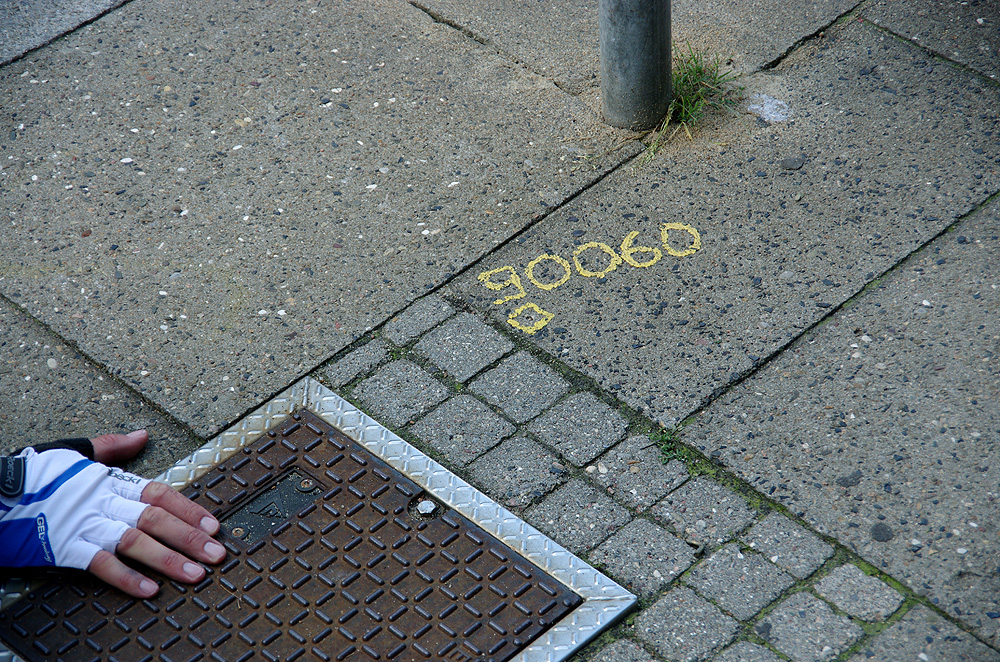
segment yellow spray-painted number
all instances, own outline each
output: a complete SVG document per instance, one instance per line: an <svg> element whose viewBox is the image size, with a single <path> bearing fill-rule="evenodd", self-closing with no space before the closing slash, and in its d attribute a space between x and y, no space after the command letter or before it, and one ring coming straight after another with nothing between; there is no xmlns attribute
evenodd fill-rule
<svg viewBox="0 0 1000 662"><path fill-rule="evenodd" d="M664 254L659 248L634 244L640 233L633 230L627 234L620 245L620 254L603 242L588 242L577 247L572 254L573 264L580 275L589 278L603 278L624 262L636 268L648 268L659 262ZM569 281L572 275L571 263L559 255L545 253L530 261L525 270L525 275L531 284L543 291L555 290ZM687 224L668 222L661 225L660 234L662 250L673 257L685 257L693 254L702 248L701 236L697 229ZM493 305L501 305L507 302L525 298L527 294L514 267L504 266L478 274L478 280L491 291L500 291L506 288L513 288L514 292L493 301ZM534 334L546 326L556 316L531 302L526 302L514 310L508 317L508 324L528 334ZM591 249L599 250L608 256L609 262L603 270L595 271L585 268L581 262L580 255ZM535 268L545 260L556 263L563 271L562 277L550 282L542 282L535 277ZM686 233L691 237L685 248L676 248L671 242L671 231L675 231L674 242L679 240L677 233ZM641 261L635 257L640 254L649 255L648 259ZM518 320L523 316L525 321Z"/></svg>
<svg viewBox="0 0 1000 662"><path fill-rule="evenodd" d="M665 223L661 228L661 242L667 252L671 255L677 257L684 257L694 253L701 248L701 239L700 234L696 229L691 226L679 223ZM690 234L693 240L687 249L677 250L670 245L668 235L670 230L681 230Z"/></svg>
<svg viewBox="0 0 1000 662"><path fill-rule="evenodd" d="M513 267L509 266L504 266L496 269L480 273L477 279L481 282L489 289L495 291L499 291L507 287L514 287L517 291L513 294L507 296L493 301L493 305L501 305L506 302L523 298L527 295L526 291L521 284L520 279ZM496 281L492 280L492 276L502 273L510 273L506 281Z"/></svg>
<svg viewBox="0 0 1000 662"><path fill-rule="evenodd" d="M528 263L525 272L526 276L531 283L543 291L550 291L566 283L571 278L571 272L569 262L560 256L548 254L543 254ZM542 283L537 280L534 275L534 269L542 260L550 260L555 262L563 268L564 274L561 278L551 283Z"/></svg>

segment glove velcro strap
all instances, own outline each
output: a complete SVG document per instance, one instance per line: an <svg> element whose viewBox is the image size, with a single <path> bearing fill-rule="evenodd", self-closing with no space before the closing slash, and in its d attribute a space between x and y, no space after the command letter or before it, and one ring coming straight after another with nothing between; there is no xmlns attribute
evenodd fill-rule
<svg viewBox="0 0 1000 662"><path fill-rule="evenodd" d="M25 457L4 456L0 458L0 493L3 497L12 498L20 497L24 490L25 484Z"/></svg>

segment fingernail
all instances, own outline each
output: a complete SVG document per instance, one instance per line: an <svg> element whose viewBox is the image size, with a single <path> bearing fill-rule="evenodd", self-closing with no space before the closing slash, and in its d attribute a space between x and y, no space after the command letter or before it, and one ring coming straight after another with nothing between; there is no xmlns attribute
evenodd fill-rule
<svg viewBox="0 0 1000 662"><path fill-rule="evenodd" d="M145 434L145 430L138 430L129 433L126 435L128 439L134 439L139 437Z"/></svg>
<svg viewBox="0 0 1000 662"><path fill-rule="evenodd" d="M209 516L204 516L200 521L200 528L208 534L213 535L218 531L219 523L214 518Z"/></svg>
<svg viewBox="0 0 1000 662"><path fill-rule="evenodd" d="M212 558L219 558L224 555L225 551L224 547L220 544L211 540L204 545L204 551Z"/></svg>
<svg viewBox="0 0 1000 662"><path fill-rule="evenodd" d="M183 570L190 578L194 579L200 577L204 570L199 566L195 564L190 562L183 563Z"/></svg>
<svg viewBox="0 0 1000 662"><path fill-rule="evenodd" d="M148 579L144 579L140 581L139 588L141 592L148 596L152 596L156 593L158 589L158 585L154 582Z"/></svg>

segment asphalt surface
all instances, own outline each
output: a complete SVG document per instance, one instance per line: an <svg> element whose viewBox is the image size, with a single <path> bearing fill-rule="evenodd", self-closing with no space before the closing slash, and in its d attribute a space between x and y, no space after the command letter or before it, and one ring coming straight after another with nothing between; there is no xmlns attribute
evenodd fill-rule
<svg viewBox="0 0 1000 662"><path fill-rule="evenodd" d="M739 103L674 138L648 162L643 137L609 128L599 117L596 2L204 2L133 0L127 3L0 3L0 192L1 444L148 426L154 441L132 468L152 476L308 373L347 393L384 423L437 450L442 461L584 555L590 554L643 595L642 611L578 657L603 660L746 659L995 659L1000 646L998 383L1000 216L1000 8L989 2L891 1L674 3L674 42L706 49L739 74ZM771 511L788 516L830 551L800 571L765 553L747 566L762 597L739 601L718 584L759 541ZM825 580L846 562L887 583L901 601L884 614L858 616ZM648 451L642 435L676 427L680 445L667 453L674 471L644 484L615 478L616 466ZM687 473L746 498L748 511L686 521L669 504L695 486L729 504ZM656 581L632 576L638 521L666 527L654 556L671 559ZM615 524L602 534L558 514L585 500ZM497 482L509 453L527 473ZM532 392L513 387L512 375L532 375ZM701 547L690 559L667 535ZM669 629L679 613L690 632Z"/></svg>

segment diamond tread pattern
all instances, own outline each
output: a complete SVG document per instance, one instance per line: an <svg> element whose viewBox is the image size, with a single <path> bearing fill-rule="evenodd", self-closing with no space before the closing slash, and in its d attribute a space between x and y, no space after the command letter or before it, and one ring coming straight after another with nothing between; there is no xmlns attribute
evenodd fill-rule
<svg viewBox="0 0 1000 662"><path fill-rule="evenodd" d="M307 410L303 409L191 485L184 493L223 519L293 470L311 477L323 493L256 542L247 543L224 532L219 535L230 555L198 585L185 585L156 576L163 588L154 600L135 600L80 573L69 572L0 612L0 638L25 660L108 660L112 662L246 662L254 658L271 662L388 660L393 661L504 662L583 602L580 597L462 516L441 503L427 520L415 513L414 504L427 495L414 483Z"/></svg>

